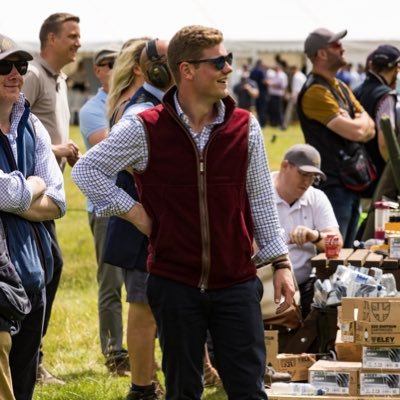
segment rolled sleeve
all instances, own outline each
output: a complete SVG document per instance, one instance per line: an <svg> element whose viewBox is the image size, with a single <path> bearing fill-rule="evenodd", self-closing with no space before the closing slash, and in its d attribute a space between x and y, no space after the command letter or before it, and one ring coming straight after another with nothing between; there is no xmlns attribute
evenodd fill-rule
<svg viewBox="0 0 400 400"><path fill-rule="evenodd" d="M5 173L0 169L0 208L2 211L14 213L20 213L29 209L32 199L32 194L25 178L22 173L18 171L14 171L10 173Z"/></svg>
<svg viewBox="0 0 400 400"><path fill-rule="evenodd" d="M66 211L66 203L63 177L51 147L50 137L43 125L35 116L31 116L33 121L36 133L36 159L34 175L42 178L46 184L47 188L45 194L53 200L60 210L60 217L64 215Z"/></svg>

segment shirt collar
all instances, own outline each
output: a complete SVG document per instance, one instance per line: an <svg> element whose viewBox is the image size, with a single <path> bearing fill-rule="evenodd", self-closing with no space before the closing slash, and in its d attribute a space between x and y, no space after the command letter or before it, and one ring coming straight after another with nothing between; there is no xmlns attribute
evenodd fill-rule
<svg viewBox="0 0 400 400"><path fill-rule="evenodd" d="M163 97L165 92L158 88L152 85L147 82L144 82L143 87L143 88L154 96L159 100L161 101Z"/></svg>
<svg viewBox="0 0 400 400"><path fill-rule="evenodd" d="M38 63L43 67L49 76L51 76L55 78L56 79L60 76L61 78L65 80L67 79L67 75L62 71L61 71L58 73L54 70L46 60L39 56L37 59Z"/></svg>
<svg viewBox="0 0 400 400"><path fill-rule="evenodd" d="M189 121L189 117L185 114L181 106L180 105L178 98L178 90L176 90L174 94L174 102L177 114L181 120L186 126L190 125ZM222 100L219 100L216 104L217 111L217 115L215 119L210 125L214 125L219 124L224 122L225 112L226 108L225 105Z"/></svg>
<svg viewBox="0 0 400 400"><path fill-rule="evenodd" d="M309 191L312 190L310 186L303 194L300 198L296 200L292 207L293 208L301 208L302 206L306 206L309 203L308 196ZM272 172L271 173L271 177L273 184L272 186L276 204L280 204L281 203L286 204L290 206L285 200L280 197L276 189L274 181L277 175L278 175L278 171L274 171Z"/></svg>
<svg viewBox="0 0 400 400"><path fill-rule="evenodd" d="M10 133L11 137L16 138L17 136L17 129L22 116L25 110L25 96L21 93L18 100L14 103L11 113L11 125L9 135Z"/></svg>

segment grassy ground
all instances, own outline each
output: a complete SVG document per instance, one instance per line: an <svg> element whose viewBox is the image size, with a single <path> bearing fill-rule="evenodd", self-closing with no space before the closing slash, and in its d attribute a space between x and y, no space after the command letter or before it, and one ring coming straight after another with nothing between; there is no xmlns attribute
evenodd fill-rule
<svg viewBox="0 0 400 400"><path fill-rule="evenodd" d="M45 365L56 375L67 382L65 386L36 386L34 400L123 400L128 390L129 379L110 377L104 365L104 361L100 351L98 332L96 270L93 243L88 224L84 197L72 181L69 168L65 172L65 182L67 197L67 215L57 222L57 230L64 257L64 270L60 287L54 306L52 318L47 336L44 341ZM279 131L268 127L264 132L266 147L271 169L277 169L284 153L288 147L303 140L299 127L293 126L286 131ZM208 400L226 400L223 390L207 389L204 398ZM76 127L71 127L71 137L83 147L79 132ZM275 133L276 139L272 144L271 139ZM126 305L123 313L127 314Z"/></svg>

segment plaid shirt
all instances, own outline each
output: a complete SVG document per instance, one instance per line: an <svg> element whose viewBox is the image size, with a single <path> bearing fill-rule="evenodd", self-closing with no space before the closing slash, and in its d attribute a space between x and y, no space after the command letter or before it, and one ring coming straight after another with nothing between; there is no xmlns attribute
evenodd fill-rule
<svg viewBox="0 0 400 400"><path fill-rule="evenodd" d="M148 159L148 150L145 130L140 120L133 114L127 114L112 129L109 137L87 152L83 158L73 168L72 177L85 195L94 203L96 213L101 216L106 216L122 214L127 212L134 206L135 202L129 195L115 185L111 177L121 170L127 167L132 167L139 173L145 170ZM256 119L252 115L250 124L249 141L249 159L246 185L253 219L255 239L260 251L253 257L256 263L263 262L284 254L288 252L280 226L273 196L272 185L261 129ZM199 152L202 153L214 126L222 122L225 114L225 106L221 100L217 105L218 115L212 123L204 127L201 133L194 132L190 127L188 116L182 111L175 93L175 107L178 115L189 131L196 143Z"/></svg>
<svg viewBox="0 0 400 400"><path fill-rule="evenodd" d="M45 182L47 186L45 194L54 200L60 210L60 216L65 215L65 199L64 186L62 174L51 148L50 138L46 130L39 120L31 113L31 120L34 126L36 134L36 150L35 148L36 159L34 175L42 178ZM25 178L20 171L12 171L10 174L0 170L0 210L17 214L29 209L32 199L32 194ZM17 163L17 129L22 115L25 109L25 97L21 94L19 100L14 104L11 115L11 123L10 132L6 134L13 152L14 157Z"/></svg>

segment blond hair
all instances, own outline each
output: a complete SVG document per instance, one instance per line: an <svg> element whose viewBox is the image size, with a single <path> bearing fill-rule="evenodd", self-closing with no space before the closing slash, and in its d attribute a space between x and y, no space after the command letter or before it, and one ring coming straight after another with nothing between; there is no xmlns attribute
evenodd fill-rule
<svg viewBox="0 0 400 400"><path fill-rule="evenodd" d="M140 64L140 55L148 40L141 40L141 39L132 43L127 47L123 49L117 57L115 61L110 81L110 87L108 95L107 114L110 119L118 105L119 100L121 96L135 81L135 76L133 72L133 67Z"/></svg>

